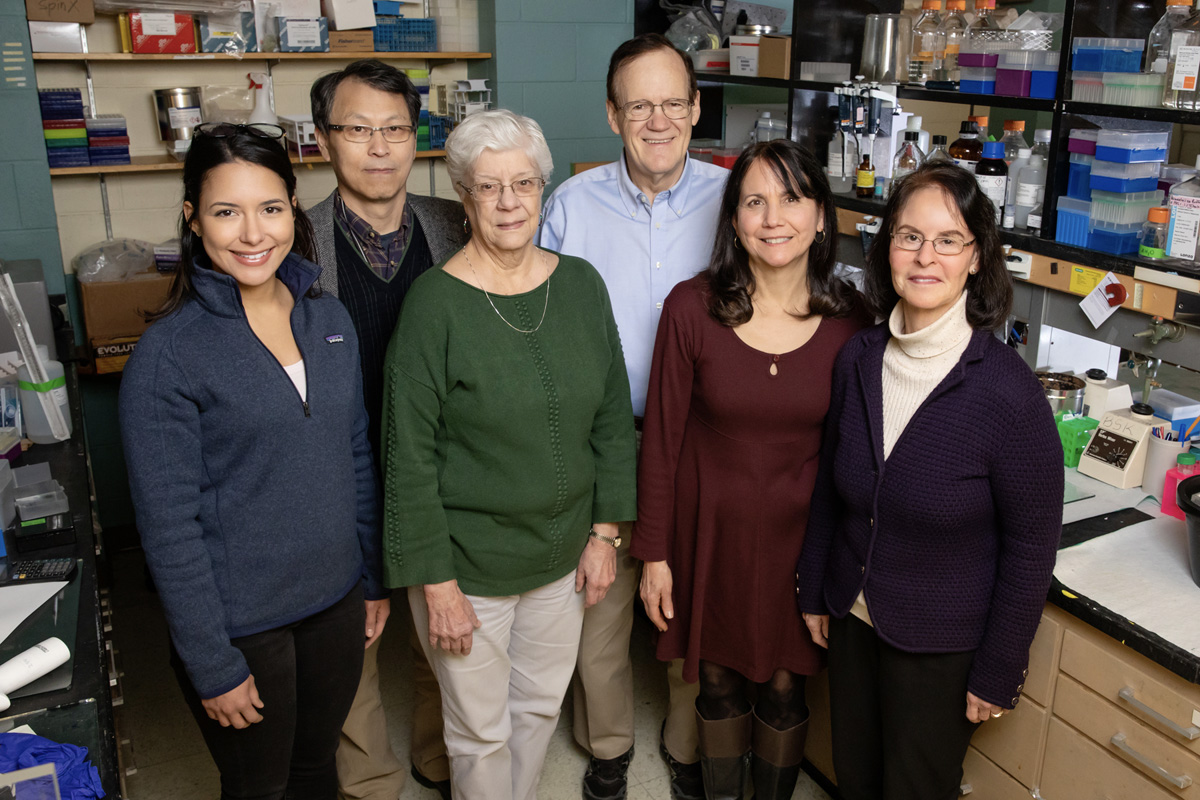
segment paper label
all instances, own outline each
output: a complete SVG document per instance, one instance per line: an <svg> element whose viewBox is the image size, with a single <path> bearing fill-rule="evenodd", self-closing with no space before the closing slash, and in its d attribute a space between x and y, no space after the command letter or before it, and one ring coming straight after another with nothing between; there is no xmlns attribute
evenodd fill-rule
<svg viewBox="0 0 1200 800"><path fill-rule="evenodd" d="M171 128L188 128L201 124L202 120L200 109L196 107L188 107L184 108L169 108L168 113L169 123Z"/></svg>
<svg viewBox="0 0 1200 800"><path fill-rule="evenodd" d="M979 186L992 202L995 208L995 219L998 225L1002 220L1002 213L1004 202L1007 178L1003 175L981 175L977 174L976 179Z"/></svg>
<svg viewBox="0 0 1200 800"><path fill-rule="evenodd" d="M1170 221L1167 238L1167 252L1169 256L1190 261L1195 259L1198 238L1200 240L1200 198L1177 196L1170 199Z"/></svg>
<svg viewBox="0 0 1200 800"><path fill-rule="evenodd" d="M62 408L66 408L68 404L68 398L65 386L61 386L51 390L50 395L55 404Z"/></svg>
<svg viewBox="0 0 1200 800"><path fill-rule="evenodd" d="M1175 90L1195 90L1197 86L1197 77L1200 72L1200 46L1179 46L1176 52L1175 59L1175 70L1173 74L1171 88Z"/></svg>
<svg viewBox="0 0 1200 800"><path fill-rule="evenodd" d="M1112 272L1104 273L1099 282L1083 299L1079 304L1081 309L1096 329L1115 312L1120 305L1111 305L1105 290L1111 285L1121 283ZM1117 466L1124 469L1124 461Z"/></svg>
<svg viewBox="0 0 1200 800"><path fill-rule="evenodd" d="M141 13L141 20L142 34L148 36L157 36L174 37L176 33L176 21L174 13Z"/></svg>
<svg viewBox="0 0 1200 800"><path fill-rule="evenodd" d="M974 173L975 167L979 161L973 161L964 159L952 158L953 162L957 165L969 170L970 172Z"/></svg>
<svg viewBox="0 0 1200 800"><path fill-rule="evenodd" d="M845 177L844 168L844 160L842 154L832 151L828 158L827 175L838 178Z"/></svg>
<svg viewBox="0 0 1200 800"><path fill-rule="evenodd" d="M317 47L321 46L320 25L318 20L304 20L290 19L287 24L288 47Z"/></svg>
<svg viewBox="0 0 1200 800"><path fill-rule="evenodd" d="M861 188L874 187L875 183L875 174L874 170L867 170L859 169L856 173L856 186Z"/></svg>
<svg viewBox="0 0 1200 800"><path fill-rule="evenodd" d="M1022 183L1018 182L1016 192L1016 205L1032 207L1039 203L1038 196L1043 187L1039 184L1033 183Z"/></svg>
<svg viewBox="0 0 1200 800"><path fill-rule="evenodd" d="M1166 257L1166 251L1163 249L1145 245L1140 245L1139 248L1138 255L1143 258L1162 259ZM1138 284L1139 289L1142 284Z"/></svg>
<svg viewBox="0 0 1200 800"><path fill-rule="evenodd" d="M1104 278L1106 273L1102 270L1094 269L1075 265L1071 270L1069 278L1069 292L1076 294L1085 295L1093 290Z"/></svg>
<svg viewBox="0 0 1200 800"><path fill-rule="evenodd" d="M1041 215L1030 213L1027 218L1027 229L1034 230L1040 231L1042 220Z"/></svg>

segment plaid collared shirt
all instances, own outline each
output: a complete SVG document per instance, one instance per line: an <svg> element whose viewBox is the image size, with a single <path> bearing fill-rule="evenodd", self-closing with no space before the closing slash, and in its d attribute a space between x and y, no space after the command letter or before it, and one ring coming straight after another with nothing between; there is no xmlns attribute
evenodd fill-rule
<svg viewBox="0 0 1200 800"><path fill-rule="evenodd" d="M379 234L364 220L347 207L339 192L335 201L335 218L342 230L356 247L370 269L384 282L390 282L403 262L411 239L412 230L410 205L406 201L398 230L393 235Z"/></svg>

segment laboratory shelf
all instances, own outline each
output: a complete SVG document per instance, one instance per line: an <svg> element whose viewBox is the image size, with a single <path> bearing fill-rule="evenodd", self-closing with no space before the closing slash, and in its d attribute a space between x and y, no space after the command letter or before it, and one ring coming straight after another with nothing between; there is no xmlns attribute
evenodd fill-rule
<svg viewBox="0 0 1200 800"><path fill-rule="evenodd" d="M812 82L805 82L791 81L786 79L766 78L751 76L733 75L722 73L696 72L696 78L700 84L737 84L786 89L799 88L798 84ZM827 83L821 85L824 91L832 91L833 84Z"/></svg>
<svg viewBox="0 0 1200 800"><path fill-rule="evenodd" d="M374 58L384 60L479 60L491 58L493 54L485 52L362 52L337 51L329 52L249 52L236 56L221 53L159 54L98 52L80 53L32 53L34 61L169 61L224 60L267 61L306 60L355 60L363 58Z"/></svg>
<svg viewBox="0 0 1200 800"><path fill-rule="evenodd" d="M1135 107L1096 103L1088 103L1068 100L1061 103L1064 113L1082 116L1096 116L1135 120L1143 120L1195 125L1200 124L1200 111L1187 111L1158 107Z"/></svg>
<svg viewBox="0 0 1200 800"><path fill-rule="evenodd" d="M1021 97L1014 97L990 94L979 94L940 90L932 90L919 86L899 85L897 93L899 98L904 99L967 105L987 106L997 108L1054 112L1055 103L1054 99Z"/></svg>
<svg viewBox="0 0 1200 800"><path fill-rule="evenodd" d="M49 172L51 176L101 175L174 171L183 170L183 162L165 154L149 156L132 156L129 164L50 168ZM290 161L295 165L322 166L328 163L318 156L311 156L302 160L293 154ZM445 156L445 150L416 151L415 157L419 159L441 158Z"/></svg>

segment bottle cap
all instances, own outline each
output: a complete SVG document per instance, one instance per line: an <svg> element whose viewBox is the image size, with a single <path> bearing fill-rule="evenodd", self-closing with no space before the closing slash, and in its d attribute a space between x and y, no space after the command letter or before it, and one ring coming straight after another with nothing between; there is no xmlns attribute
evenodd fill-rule
<svg viewBox="0 0 1200 800"><path fill-rule="evenodd" d="M988 122L988 115L977 115L968 117L968 119L977 123L981 128L987 126Z"/></svg>
<svg viewBox="0 0 1200 800"><path fill-rule="evenodd" d="M1044 162L1044 158L1041 153L1035 154L1031 153L1027 167L1028 166L1037 168L1042 166Z"/></svg>
<svg viewBox="0 0 1200 800"><path fill-rule="evenodd" d="M1155 208L1151 208L1148 212L1148 221L1155 223L1168 223L1170 218L1170 213L1168 207L1157 207Z"/></svg>
<svg viewBox="0 0 1200 800"><path fill-rule="evenodd" d="M948 10L964 11L966 7L966 0L948 0L947 7Z"/></svg>
<svg viewBox="0 0 1200 800"><path fill-rule="evenodd" d="M1036 129L1034 133L1034 141L1038 143L1050 143L1052 136L1052 131L1049 129Z"/></svg>
<svg viewBox="0 0 1200 800"><path fill-rule="evenodd" d="M1003 142L994 141L984 142L983 151L983 158L988 159L996 159L1003 160L1004 156L1004 146Z"/></svg>
<svg viewBox="0 0 1200 800"><path fill-rule="evenodd" d="M1018 159L1027 159L1031 158L1032 152L1031 148L1023 147L1018 148Z"/></svg>
<svg viewBox="0 0 1200 800"><path fill-rule="evenodd" d="M990 9L994 9L996 4L995 0L975 0L975 9L982 9L986 8Z"/></svg>
<svg viewBox="0 0 1200 800"><path fill-rule="evenodd" d="M947 137L943 135L932 135L932 141L933 145L945 145L947 142Z"/></svg>
<svg viewBox="0 0 1200 800"><path fill-rule="evenodd" d="M979 125L973 120L963 121L960 127L960 135L970 135L977 136L979 132ZM1200 156L1197 159L1197 169L1200 169Z"/></svg>
<svg viewBox="0 0 1200 800"><path fill-rule="evenodd" d="M904 140L907 142L917 142L919 139L919 131L911 130L906 130L904 136Z"/></svg>
<svg viewBox="0 0 1200 800"><path fill-rule="evenodd" d="M1086 371L1085 375L1089 379L1100 381L1107 380L1107 374L1105 370L1098 368L1093 368Z"/></svg>
<svg viewBox="0 0 1200 800"><path fill-rule="evenodd" d="M1022 120L1006 120L1003 125L1003 129L1006 131L1019 131L1023 132L1025 129L1025 122Z"/></svg>
<svg viewBox="0 0 1200 800"><path fill-rule="evenodd" d="M1196 457L1190 453L1182 453L1177 456L1177 464L1187 466L1194 465L1196 462Z"/></svg>
<svg viewBox="0 0 1200 800"><path fill-rule="evenodd" d="M923 0L922 9L927 10L940 10L941 4L940 0ZM1182 1L1186 2L1189 0L1184 0Z"/></svg>
<svg viewBox="0 0 1200 800"><path fill-rule="evenodd" d="M1191 1L1189 0L1167 0L1166 6L1191 6Z"/></svg>
<svg viewBox="0 0 1200 800"><path fill-rule="evenodd" d="M1154 411L1153 407L1145 403L1138 402L1129 407L1132 413L1137 416L1147 416L1151 417L1154 415Z"/></svg>
<svg viewBox="0 0 1200 800"><path fill-rule="evenodd" d="M919 115L911 115L907 121L907 130L920 131L923 121L923 117Z"/></svg>

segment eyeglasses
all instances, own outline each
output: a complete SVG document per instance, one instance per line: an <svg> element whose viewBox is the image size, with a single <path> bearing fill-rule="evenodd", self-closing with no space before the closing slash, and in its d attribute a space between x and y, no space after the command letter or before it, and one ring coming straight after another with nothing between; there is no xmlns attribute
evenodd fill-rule
<svg viewBox="0 0 1200 800"><path fill-rule="evenodd" d="M949 256L961 254L965 248L974 244L976 240L966 242L950 237L938 237L931 239L926 239L914 233L896 233L891 235L892 240L895 246L903 250L916 252L921 250L925 242L932 242L934 250L937 254Z"/></svg>
<svg viewBox="0 0 1200 800"><path fill-rule="evenodd" d="M369 142L376 131L382 132L384 138L387 142L399 144L409 141L414 131L414 127L405 125L395 125L379 127L373 127L361 125L337 125L331 124L327 126L331 130L340 131L346 140L353 143L364 143Z"/></svg>
<svg viewBox="0 0 1200 800"><path fill-rule="evenodd" d="M498 200L502 193L503 189L508 188L518 197L528 197L538 195L547 182L541 178L527 178L515 181L510 184L502 184L494 182L484 182L468 186L460 182L458 184L478 202L488 202Z"/></svg>
<svg viewBox="0 0 1200 800"><path fill-rule="evenodd" d="M192 129L194 133L215 138L225 138L242 134L248 134L272 140L278 140L284 137L285 133L284 129L277 125L265 123L243 124L219 122L200 123Z"/></svg>
<svg viewBox="0 0 1200 800"><path fill-rule="evenodd" d="M631 121L642 121L650 118L653 114L655 108L661 108L665 117L669 119L681 119L688 116L693 105L692 101L679 98L665 100L664 102L656 104L646 100L637 100L626 103L620 107L622 112Z"/></svg>

